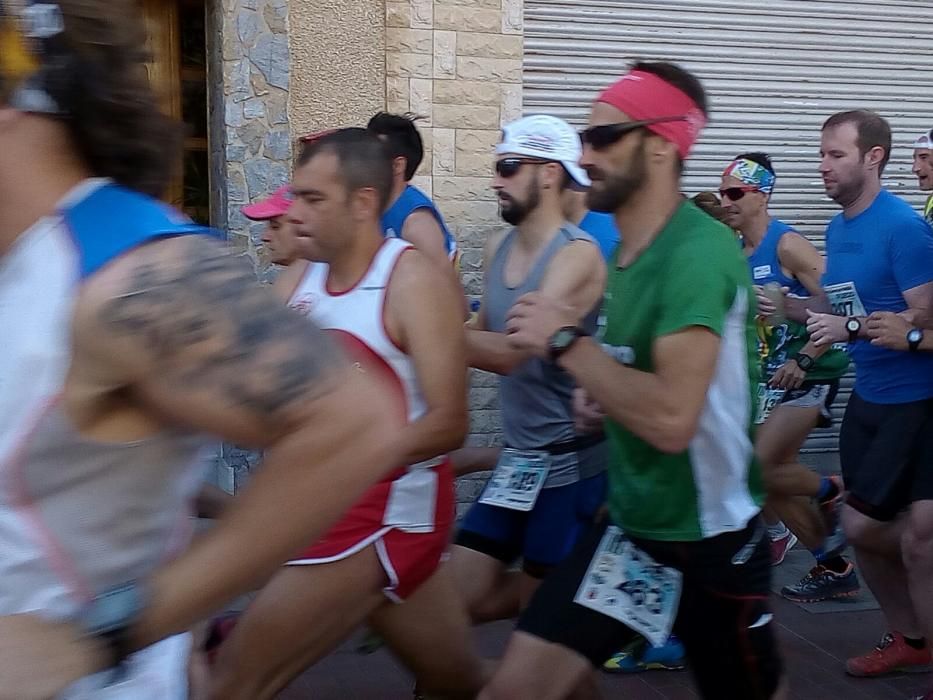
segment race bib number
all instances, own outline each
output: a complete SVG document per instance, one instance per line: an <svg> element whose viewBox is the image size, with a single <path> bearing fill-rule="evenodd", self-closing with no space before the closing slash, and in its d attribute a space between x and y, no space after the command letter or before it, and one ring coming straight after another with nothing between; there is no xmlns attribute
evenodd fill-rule
<svg viewBox="0 0 933 700"><path fill-rule="evenodd" d="M480 503L526 512L531 510L534 506L547 478L550 460L550 455L542 451L522 451L509 448L504 448L498 463L480 499Z"/></svg>
<svg viewBox="0 0 933 700"><path fill-rule="evenodd" d="M770 387L765 383L759 383L758 388L758 397L755 424L758 425L763 424L770 414L781 401L786 393L785 389L774 388Z"/></svg>
<svg viewBox="0 0 933 700"><path fill-rule="evenodd" d="M608 526L574 599L575 603L594 610L617 620L646 637L655 646L662 646L669 637L676 616L682 585L682 574L677 570L660 565L631 542L617 526Z"/></svg>
<svg viewBox="0 0 933 700"><path fill-rule="evenodd" d="M825 291L828 299L831 305L833 314L846 317L859 316L868 316L853 282L849 282L826 286Z"/></svg>

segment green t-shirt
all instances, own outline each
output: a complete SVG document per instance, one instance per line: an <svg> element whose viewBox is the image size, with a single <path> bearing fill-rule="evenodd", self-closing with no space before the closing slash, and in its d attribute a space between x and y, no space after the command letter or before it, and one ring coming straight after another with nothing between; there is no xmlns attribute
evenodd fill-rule
<svg viewBox="0 0 933 700"><path fill-rule="evenodd" d="M763 380L767 380L788 360L800 352L810 340L805 325L788 319L781 324L771 327L764 320L758 319L756 323L758 342L759 356L763 366ZM805 381L815 381L839 379L848 371L849 357L843 349L832 348L816 359L813 368L806 374Z"/></svg>
<svg viewBox="0 0 933 700"><path fill-rule="evenodd" d="M665 541L694 541L743 528L759 510L764 496L753 446L753 423L759 377L754 299L746 261L728 228L685 201L650 246L628 268L611 268L604 309L605 325L602 341L614 355L640 371L653 372L652 348L657 339L696 326L708 328L720 338L719 358L696 434L687 450L676 455L662 452L614 421L606 420L610 449L610 510L614 521L632 536Z"/></svg>

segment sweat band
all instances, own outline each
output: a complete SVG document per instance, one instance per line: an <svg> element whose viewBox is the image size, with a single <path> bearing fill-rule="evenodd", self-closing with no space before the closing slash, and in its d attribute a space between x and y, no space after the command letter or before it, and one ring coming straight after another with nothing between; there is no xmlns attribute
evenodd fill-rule
<svg viewBox="0 0 933 700"><path fill-rule="evenodd" d="M686 159L702 128L706 125L707 119L693 100L681 90L654 74L635 69L604 90L596 100L614 106L634 120L648 120L654 118L683 116L685 120L651 124L645 127L675 145L682 159Z"/></svg>
<svg viewBox="0 0 933 700"><path fill-rule="evenodd" d="M745 184L756 188L763 193L770 195L773 191L775 180L774 174L769 171L758 163L751 160L741 158L732 162L723 173L723 177L730 176L739 180Z"/></svg>

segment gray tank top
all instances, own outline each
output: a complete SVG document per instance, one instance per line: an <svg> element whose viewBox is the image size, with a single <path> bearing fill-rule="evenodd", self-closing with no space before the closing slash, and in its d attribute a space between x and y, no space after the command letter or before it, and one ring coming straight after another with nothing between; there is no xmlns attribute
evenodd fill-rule
<svg viewBox="0 0 933 700"><path fill-rule="evenodd" d="M572 404L572 391L575 385L571 376L554 363L536 358L525 362L508 375L500 378L499 394L505 444L516 449L538 449L579 438L574 427ZM483 303L487 329L494 332L505 332L507 312L521 296L539 288L550 263L561 249L576 240L586 240L598 245L591 236L572 224L566 222L541 252L525 279L517 287L508 287L505 281L505 264L519 234L514 229L508 233L492 259L487 277ZM604 440L597 444L566 454L551 455L550 470L545 488L563 486L598 474L606 470L608 455L607 444ZM586 317L582 325L590 333L595 333L599 308L598 304Z"/></svg>
<svg viewBox="0 0 933 700"><path fill-rule="evenodd" d="M79 435L58 403L45 412L24 444L10 474L13 510L2 510L5 525L23 526L26 541L4 543L11 548L10 557L0 565L0 614L40 609L54 616L67 615L76 603L126 581L147 577L157 566L186 548L191 532L191 503L203 476L203 437L168 430L145 440L123 443L96 442Z"/></svg>

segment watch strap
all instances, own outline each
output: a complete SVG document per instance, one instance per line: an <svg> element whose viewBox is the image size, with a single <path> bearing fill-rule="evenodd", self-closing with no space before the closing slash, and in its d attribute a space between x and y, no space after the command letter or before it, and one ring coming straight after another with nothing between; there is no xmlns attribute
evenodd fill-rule
<svg viewBox="0 0 933 700"><path fill-rule="evenodd" d="M555 362L572 347L581 337L585 337L590 334L583 329L576 326L567 326L559 329L553 334L549 340L548 346L549 350L549 358L551 362ZM554 340L559 336L565 334L570 334L570 338L565 343L557 344Z"/></svg>
<svg viewBox="0 0 933 700"><path fill-rule="evenodd" d="M908 351L913 352L918 352L920 343L923 341L923 332L921 329L913 328L907 332ZM912 340L910 336L916 336L916 340Z"/></svg>
<svg viewBox="0 0 933 700"><path fill-rule="evenodd" d="M848 318L846 322L846 329L848 333L848 339L850 343L854 343L857 339L862 326L861 320L853 316ZM853 331L849 326L854 323L856 327Z"/></svg>

